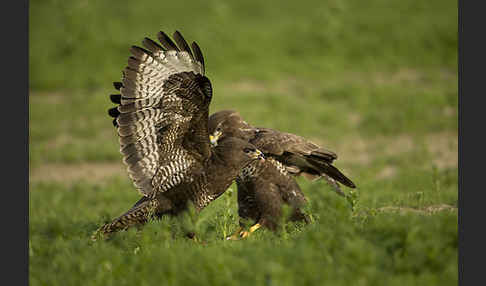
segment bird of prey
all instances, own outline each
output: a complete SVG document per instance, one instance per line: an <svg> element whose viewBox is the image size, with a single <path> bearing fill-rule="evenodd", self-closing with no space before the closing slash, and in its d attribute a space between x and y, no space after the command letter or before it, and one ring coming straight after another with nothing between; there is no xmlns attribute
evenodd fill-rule
<svg viewBox="0 0 486 286"><path fill-rule="evenodd" d="M128 60L128 65L123 71L122 81L113 83L120 94L110 95L111 101L118 105L108 111L109 115L115 118L113 122L119 136L120 150L129 175L135 187L144 196L130 210L98 229L95 235L108 236L117 231L136 225L143 225L149 217L180 214L190 202L198 212L221 195L232 183L243 167L254 161L264 160L262 153L251 143L237 138L229 137L215 148L211 148L208 132L208 122L209 106L212 96L212 89L210 81L205 75L204 58L198 45L194 41L191 48L177 30L173 35L176 44L163 32L158 33L159 44L147 37L142 41L144 48L132 46L130 50L132 55Z"/></svg>
<svg viewBox="0 0 486 286"><path fill-rule="evenodd" d="M314 179L322 177L330 184L337 193L344 196L339 183L354 189L356 185L332 164L337 157L335 153L319 146L300 136L267 128L256 128L245 122L238 112L233 110L222 110L211 115L209 119L209 126L210 140L213 146L219 146L219 140L229 137L236 137L251 143L264 153L266 160L262 162L255 162L250 164L243 169L236 179L238 195L238 211L240 218L240 228L227 239L238 239L246 236L262 226L272 230L276 229L277 224L281 217L282 204L288 204L293 210L290 220L302 220L307 221L307 216L299 210L306 202L305 197L293 176L302 175L310 179ZM244 230L241 218L250 219L256 222L248 231Z"/></svg>

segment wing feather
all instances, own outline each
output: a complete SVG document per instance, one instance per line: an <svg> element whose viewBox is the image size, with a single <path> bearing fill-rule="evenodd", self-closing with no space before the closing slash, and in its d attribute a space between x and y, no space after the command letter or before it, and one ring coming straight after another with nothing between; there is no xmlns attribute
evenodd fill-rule
<svg viewBox="0 0 486 286"><path fill-rule="evenodd" d="M114 88L117 90L121 90L119 89L124 86L123 85L121 82L113 82Z"/></svg>
<svg viewBox="0 0 486 286"><path fill-rule="evenodd" d="M182 35L179 31L175 31L173 35L173 37L177 44L180 50L183 51L187 52L194 61L194 57L188 44L185 40Z"/></svg>
<svg viewBox="0 0 486 286"><path fill-rule="evenodd" d="M212 92L209 80L204 77L204 64L201 52L198 48L195 58L187 43L179 32L173 33L176 44L163 32L159 32L158 37L161 45L146 37L142 42L143 47L131 46L130 51L131 55L128 59L128 65L122 72L122 81L113 83L115 89L120 90L120 95L111 95L110 99L119 106L109 109L109 115L115 118L114 122L119 136L120 150L129 175L137 189L145 196L153 196L158 191L165 191L176 185L187 178L190 171L197 161L194 155L194 150L189 150L183 144L192 133L207 137L207 132L193 132L193 128L200 128L205 113L207 121L207 111ZM209 139L206 146L209 150Z"/></svg>
<svg viewBox="0 0 486 286"><path fill-rule="evenodd" d="M166 49L166 50L170 51L169 50L181 51L179 49L165 32L161 31L157 34L157 36L159 40Z"/></svg>
<svg viewBox="0 0 486 286"><path fill-rule="evenodd" d="M205 72L205 67L204 58L202 53L199 47L196 42L194 42L191 44L195 57L196 61L200 63L201 67L201 73L204 74Z"/></svg>
<svg viewBox="0 0 486 286"><path fill-rule="evenodd" d="M231 136L236 136L242 139L247 140L254 145L266 155L275 158L283 164L288 172L294 175L303 175L307 177L322 177L333 179L351 188L355 188L354 183L336 168L332 165L333 161L337 159L336 153L321 147L303 137L293 134L279 131L268 128L260 128L254 127L244 121L238 112L231 110L222 110L211 115L209 125L212 133L219 125L224 131L222 132Z"/></svg>

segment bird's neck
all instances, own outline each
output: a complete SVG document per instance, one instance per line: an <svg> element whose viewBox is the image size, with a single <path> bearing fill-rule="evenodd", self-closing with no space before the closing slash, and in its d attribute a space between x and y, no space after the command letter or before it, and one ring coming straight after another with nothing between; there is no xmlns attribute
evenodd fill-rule
<svg viewBox="0 0 486 286"><path fill-rule="evenodd" d="M236 178L240 170L241 169L235 166L229 162L231 160L225 160L218 155L213 149L210 157L206 165L206 169L207 179L208 183L212 185L212 193L218 195L222 194L232 183Z"/></svg>

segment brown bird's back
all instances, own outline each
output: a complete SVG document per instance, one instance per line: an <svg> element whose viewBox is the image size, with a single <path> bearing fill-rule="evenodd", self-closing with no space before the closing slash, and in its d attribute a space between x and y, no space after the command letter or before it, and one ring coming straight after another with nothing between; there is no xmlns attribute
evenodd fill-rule
<svg viewBox="0 0 486 286"><path fill-rule="evenodd" d="M335 153L319 146L300 136L267 128L260 128L254 127L244 121L238 112L231 110L222 110L211 115L209 119L209 133L213 146L218 144L218 140L227 136L232 136L240 138L251 143L264 153L267 158L264 163L254 163L243 169L237 179L239 214L241 218L250 218L258 222L257 225L265 226L270 229L275 230L277 221L281 219L281 209L284 204L288 204L293 209L292 220L308 220L300 209L306 202L305 196L292 176L299 175L314 179L322 177L331 184L339 194L344 194L340 188L339 183L355 189L354 183L331 164L338 157Z"/></svg>

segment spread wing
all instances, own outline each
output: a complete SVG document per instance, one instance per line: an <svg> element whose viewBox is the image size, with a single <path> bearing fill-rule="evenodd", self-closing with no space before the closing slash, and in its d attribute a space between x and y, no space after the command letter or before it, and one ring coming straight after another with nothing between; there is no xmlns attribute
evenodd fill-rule
<svg viewBox="0 0 486 286"><path fill-rule="evenodd" d="M118 132L121 152L129 175L137 189L145 196L153 196L158 191L163 192L189 178L191 172L199 162L208 156L210 147L207 131L207 114L212 94L211 83L205 76L204 60L201 51L196 43L192 43L192 51L180 33L176 31L173 35L177 45L163 32L159 32L158 37L161 45L145 37L142 43L146 49L133 45L127 66L123 71L122 81L113 84L121 93L117 95L111 95L111 100L119 105L109 110L109 114L115 118L113 122ZM197 149L192 145L186 142L198 142Z"/></svg>

